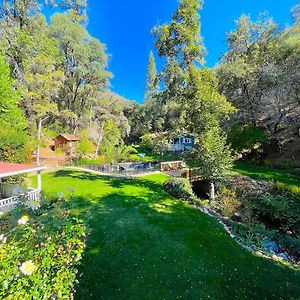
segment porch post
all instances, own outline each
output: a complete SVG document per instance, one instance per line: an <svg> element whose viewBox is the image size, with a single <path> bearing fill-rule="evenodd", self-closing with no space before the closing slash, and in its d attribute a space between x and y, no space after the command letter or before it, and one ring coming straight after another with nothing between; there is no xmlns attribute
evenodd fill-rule
<svg viewBox="0 0 300 300"><path fill-rule="evenodd" d="M38 171L37 174L37 188L40 192L42 188L42 186L41 171Z"/></svg>

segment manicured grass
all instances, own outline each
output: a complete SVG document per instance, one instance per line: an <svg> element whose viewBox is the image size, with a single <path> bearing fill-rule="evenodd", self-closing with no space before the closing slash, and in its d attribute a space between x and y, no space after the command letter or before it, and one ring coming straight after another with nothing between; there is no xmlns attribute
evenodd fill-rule
<svg viewBox="0 0 300 300"><path fill-rule="evenodd" d="M242 163L237 163L233 170L234 171L244 175L246 175L254 179L266 180L268 181L270 180L292 186L300 186L300 177L293 175L290 174L281 170L265 167Z"/></svg>
<svg viewBox="0 0 300 300"><path fill-rule="evenodd" d="M154 153L145 153L145 155L146 156L142 157L137 154L133 154L132 153L131 158L133 161L148 162L153 162L157 161L161 162L174 161L181 160L183 159L179 156L173 153L167 153L163 155L159 155Z"/></svg>
<svg viewBox="0 0 300 300"><path fill-rule="evenodd" d="M58 191L67 194L74 193L73 212L79 214L85 221L90 232L87 242L87 247L78 278L79 282L75 299L82 299L220 299L300 299L300 272L275 262L258 257L244 250L226 235L223 229L216 221L185 203L171 198L163 190L161 184L167 178L163 175L151 175L142 179L118 179L71 171L59 171L43 175L43 185L45 193L55 195Z"/></svg>

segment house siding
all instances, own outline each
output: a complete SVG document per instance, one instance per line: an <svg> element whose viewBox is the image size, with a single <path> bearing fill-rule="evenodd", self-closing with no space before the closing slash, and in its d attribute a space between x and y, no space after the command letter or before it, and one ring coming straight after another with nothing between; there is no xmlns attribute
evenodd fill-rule
<svg viewBox="0 0 300 300"><path fill-rule="evenodd" d="M195 138L192 136L188 135L180 137L175 138L174 137L169 146L169 150L172 151L186 151L194 147L195 143Z"/></svg>

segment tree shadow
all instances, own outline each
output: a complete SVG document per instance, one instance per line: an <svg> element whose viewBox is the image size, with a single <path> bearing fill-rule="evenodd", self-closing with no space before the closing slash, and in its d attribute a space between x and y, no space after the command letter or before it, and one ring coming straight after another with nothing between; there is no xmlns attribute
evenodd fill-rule
<svg viewBox="0 0 300 300"><path fill-rule="evenodd" d="M117 192L101 197L92 199L94 204L81 215L85 220L89 231L86 250L80 269L80 275L76 297L78 299L173 299L186 296L186 299L198 299L206 293L213 298L224 297L229 299L242 295L260 295L264 298L270 298L272 288L268 291L264 287L269 284L271 271L273 284L282 287L274 293L280 298L286 295L292 295L292 287L284 284L299 279L299 273L293 275L288 268L264 259L256 257L240 248L236 243L228 238L223 229L215 220L205 215L184 203L171 199L166 199L166 195L151 191L140 196L132 196ZM91 204L80 197L78 203L86 208ZM152 187L152 183L142 182L142 186ZM126 183L136 185L135 180Z"/></svg>
<svg viewBox="0 0 300 300"><path fill-rule="evenodd" d="M146 178L128 179L64 170L56 173L54 177L68 177L91 182L91 190L98 180L112 188L105 194L74 195L72 199L72 212L84 220L88 230L87 245L79 271L76 299L203 299L209 298L216 299L270 299L299 298L300 292L299 282L300 274L282 265L256 256L244 250L229 238L221 226L213 219L185 203L174 199L164 192L162 185Z"/></svg>

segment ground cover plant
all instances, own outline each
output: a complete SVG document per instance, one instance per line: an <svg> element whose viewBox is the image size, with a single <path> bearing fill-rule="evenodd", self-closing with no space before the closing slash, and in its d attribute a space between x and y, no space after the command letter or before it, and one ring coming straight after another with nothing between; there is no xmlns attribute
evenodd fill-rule
<svg viewBox="0 0 300 300"><path fill-rule="evenodd" d="M242 243L265 252L266 250L269 255L277 254L281 257L291 262L299 264L300 254L299 218L300 210L299 191L300 178L285 171L272 168L246 164L238 162L233 169L235 173L223 182L223 187L219 188L217 201L209 203L209 207L223 216L229 218L226 222L234 233ZM277 245L270 250L267 245L272 243ZM228 215L228 208L230 212Z"/></svg>
<svg viewBox="0 0 300 300"><path fill-rule="evenodd" d="M300 297L300 271L254 255L241 248L236 242L230 239L223 229L215 220L192 207L187 203L174 199L163 191L162 183L166 180L166 175L152 175L138 179L120 179L67 170L43 175L44 193L55 196L58 192L72 195L72 213L79 214L85 221L89 235L87 239L87 246L79 273L76 299L202 299L283 299L287 298L296 299Z"/></svg>

